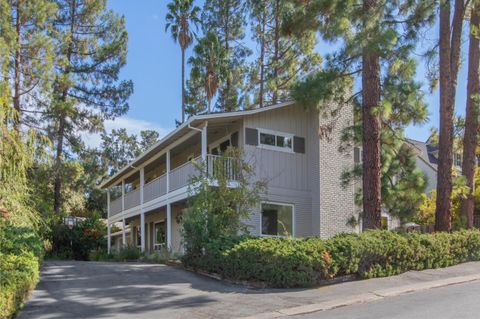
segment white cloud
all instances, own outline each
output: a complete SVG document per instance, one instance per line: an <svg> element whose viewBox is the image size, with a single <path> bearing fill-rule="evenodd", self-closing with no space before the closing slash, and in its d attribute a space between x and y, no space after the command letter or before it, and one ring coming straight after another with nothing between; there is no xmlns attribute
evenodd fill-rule
<svg viewBox="0 0 480 319"><path fill-rule="evenodd" d="M135 119L130 117L124 116L126 117L120 117L113 120L107 120L104 124L105 130L108 134L114 129L125 128L129 134L139 135L140 131L147 130L154 130L158 132L161 138L162 138L171 131L174 129L172 128L166 128L162 127L155 123L150 122L145 120ZM100 134L86 134L84 137L84 141L88 146L93 147L98 147L101 143L101 139Z"/></svg>

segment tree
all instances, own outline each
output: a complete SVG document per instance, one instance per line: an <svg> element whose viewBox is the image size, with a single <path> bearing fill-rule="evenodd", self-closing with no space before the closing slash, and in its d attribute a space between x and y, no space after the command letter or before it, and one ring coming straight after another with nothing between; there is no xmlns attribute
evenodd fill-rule
<svg viewBox="0 0 480 319"><path fill-rule="evenodd" d="M479 124L478 120L480 101L480 72L479 68L480 62L480 44L479 40L480 20L480 4L476 3L471 7L470 16L470 31L468 61L468 73L467 96L465 123L463 146L463 152L462 173L466 178L466 185L470 188L466 198L462 201L461 210L465 219L467 228L473 227L473 221L475 206L474 195L475 191L475 173L477 165L477 153Z"/></svg>
<svg viewBox="0 0 480 319"><path fill-rule="evenodd" d="M222 78L226 79L219 86L219 95L215 106L222 111L231 111L236 110L242 107L244 100L242 93L244 84L246 69L245 61L246 57L250 55L250 51L242 42L245 35L244 29L246 18L246 9L245 2L241 0L206 0L203 7L202 16L203 28L204 34L211 32L217 36L224 49L227 66L223 71Z"/></svg>
<svg viewBox="0 0 480 319"><path fill-rule="evenodd" d="M254 94L259 107L270 104L274 104L290 99L290 92L293 86L300 76L309 72L316 72L319 68L321 59L319 54L313 52L316 42L315 33L306 31L297 37L290 37L283 33L284 25L282 18L294 9L286 0L270 0L256 1L252 0L248 2L252 28L253 38L257 43L260 51L257 61L252 64L252 76L254 84Z"/></svg>
<svg viewBox="0 0 480 319"><path fill-rule="evenodd" d="M39 104L45 103L48 96L48 88L51 82L52 74L53 51L52 42L47 33L51 29L56 9L55 3L48 0L29 1L23 0L1 1L1 29L0 37L9 45L4 57L10 62L5 65L8 69L7 77L10 81L13 106L16 113L14 117L14 128L20 130L20 124L35 126L35 117L29 116L40 112Z"/></svg>
<svg viewBox="0 0 480 319"><path fill-rule="evenodd" d="M203 83L203 87L204 95L207 100L207 113L211 113L211 103L213 98L216 94L218 89L224 82L225 69L228 68L226 58L226 52L222 46L217 36L212 32L208 32L205 37L199 40L197 45L194 48L194 55L189 59L189 63L191 66L191 74L190 78L193 83Z"/></svg>
<svg viewBox="0 0 480 319"><path fill-rule="evenodd" d="M56 0L59 10L52 35L57 49L56 54L56 78L53 88L53 99L45 120L50 123L49 130L51 138L55 145L54 184L54 210L56 214L60 214L62 198L62 166L67 147L74 152L81 146L79 132L93 132L101 130L103 125L103 119L112 119L125 113L129 106L127 101L133 90L133 85L131 81L120 81L118 77L120 70L126 62L128 36L125 27L125 20L106 8L106 1L64 0Z"/></svg>
<svg viewBox="0 0 480 319"><path fill-rule="evenodd" d="M200 11L199 7L193 5L193 0L174 0L167 5L168 11L166 15L166 21L165 32L170 29L173 40L179 43L181 50L182 76L182 124L185 120L186 105L185 80L185 50L192 44L195 34L191 28L191 24L197 27L200 22L198 15Z"/></svg>
<svg viewBox="0 0 480 319"><path fill-rule="evenodd" d="M432 22L434 3L427 1L409 1L383 2L375 0L366 0L353 3L342 1L315 0L303 3L292 13L287 16L286 31L298 35L307 30L319 30L326 41L340 40L343 45L336 53L327 56L327 67L321 74L309 76L303 88L310 89L314 88L320 92L312 94L297 91L296 96L314 99L306 105L321 106L334 95L335 103L343 107L358 97L357 102L361 105L362 115L362 128L361 132L363 157L362 161L363 229L381 228L381 139L382 129L386 126L385 119L390 117L393 104L391 100L397 96L394 92L401 92L405 86L411 99L416 93L410 90L415 87L412 74L412 59L410 54L418 37L418 31L426 24ZM361 75L361 90L349 98L350 92L342 88L342 78ZM395 99L402 125L408 124L408 112L402 109L403 101ZM398 78L392 77L394 70L400 71L406 65L409 72ZM408 99L406 107L419 107ZM386 91L384 85L389 83L391 87ZM311 83L320 85L315 87ZM292 4L298 3L292 0Z"/></svg>
<svg viewBox="0 0 480 319"><path fill-rule="evenodd" d="M453 18L451 23L451 0L440 1L439 36L439 56L440 110L439 143L438 170L437 177L437 194L435 226L435 230L440 231L451 231L452 201L452 191L453 183L451 171L453 163L453 132L454 108L457 80L460 59L462 30L465 11L465 4L463 0L455 0Z"/></svg>

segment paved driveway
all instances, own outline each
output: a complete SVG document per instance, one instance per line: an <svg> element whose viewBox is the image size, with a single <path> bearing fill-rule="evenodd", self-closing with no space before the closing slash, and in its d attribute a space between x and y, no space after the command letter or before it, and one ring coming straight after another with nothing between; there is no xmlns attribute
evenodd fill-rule
<svg viewBox="0 0 480 319"><path fill-rule="evenodd" d="M277 306L283 307L286 303L276 296L265 300L257 292L268 293L268 290L255 290L227 284L179 269L167 266L149 264L64 261L46 261L43 266L41 280L20 315L21 319L33 318L37 319L54 318L62 319L71 318L224 318L239 317L270 310ZM299 302L288 302L287 305L297 305Z"/></svg>

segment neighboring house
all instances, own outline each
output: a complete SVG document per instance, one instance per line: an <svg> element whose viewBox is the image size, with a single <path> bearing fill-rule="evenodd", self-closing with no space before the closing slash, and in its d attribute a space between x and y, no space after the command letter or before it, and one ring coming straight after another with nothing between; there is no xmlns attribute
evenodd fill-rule
<svg viewBox="0 0 480 319"><path fill-rule="evenodd" d="M340 131L353 122L353 110L344 107L327 138L319 138L320 129L332 121L316 111L307 111L300 105L290 102L261 108L232 112L193 116L101 185L109 190L108 211L109 224L122 221L122 244L133 243L146 252L151 252L164 245L175 251L181 251L181 215L190 194L188 190L189 177L197 172L192 161L207 161L207 167L223 158L218 156L229 147L243 148L244 160L253 166L255 176L267 182L267 192L261 195L261 203L253 208L251 216L246 222L252 235L279 236L287 234L295 237L316 236L327 238L341 232L359 231L348 224L355 212L354 185L343 189L339 180L342 172L353 167L354 154L339 154ZM126 234L127 223L131 234ZM121 194L115 199L112 194Z"/></svg>

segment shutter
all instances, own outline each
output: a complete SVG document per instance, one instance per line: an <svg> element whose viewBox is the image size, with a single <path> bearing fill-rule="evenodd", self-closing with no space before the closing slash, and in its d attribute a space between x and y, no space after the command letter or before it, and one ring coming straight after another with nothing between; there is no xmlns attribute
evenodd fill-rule
<svg viewBox="0 0 480 319"><path fill-rule="evenodd" d="M239 136L238 132L233 132L235 133L231 134L231 143L232 147L238 147L239 145L238 140Z"/></svg>
<svg viewBox="0 0 480 319"><path fill-rule="evenodd" d="M294 136L293 141L293 149L295 153L305 153L305 138L296 136Z"/></svg>
<svg viewBox="0 0 480 319"><path fill-rule="evenodd" d="M354 163L360 163L360 149L358 147L354 147Z"/></svg>
<svg viewBox="0 0 480 319"><path fill-rule="evenodd" d="M256 129L249 128L245 128L245 144L249 145L253 145L258 146L258 130Z"/></svg>

